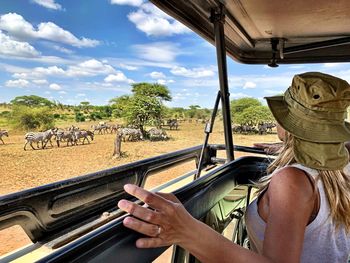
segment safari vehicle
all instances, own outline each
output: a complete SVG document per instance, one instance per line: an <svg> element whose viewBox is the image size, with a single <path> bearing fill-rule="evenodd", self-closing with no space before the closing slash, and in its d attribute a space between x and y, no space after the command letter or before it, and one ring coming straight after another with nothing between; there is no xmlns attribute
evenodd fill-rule
<svg viewBox="0 0 350 263"><path fill-rule="evenodd" d="M155 5L196 32L216 47L220 87L210 123L206 126L204 144L198 146L71 179L0 197L0 230L17 224L23 228L34 244L2 257L0 261L37 262L150 262L157 259L167 248L149 249L137 249L134 243L140 235L123 227L122 220L125 215L115 207L119 199L129 198L123 190L123 184L132 183L143 186L149 177L160 175L162 171L192 160L197 164L195 169L159 187L153 191L172 190L180 182L182 186L173 191L193 216L207 224L220 233L225 233L232 241L249 248L243 220L244 211L251 198L251 182L263 176L270 159L261 150L249 147L234 146L232 137L226 59L226 54L238 62L253 64L265 64L276 68L279 64L341 62L350 61L350 2L346 0L333 1L323 0L298 0L288 1L266 0L225 1L221 0L151 0ZM208 139L220 101L222 106L224 129L225 145L208 144ZM196 262L195 258L179 247L173 245L170 262ZM235 151L249 152L251 155L235 159ZM226 158L218 158L217 152L223 150L226 154Z"/></svg>

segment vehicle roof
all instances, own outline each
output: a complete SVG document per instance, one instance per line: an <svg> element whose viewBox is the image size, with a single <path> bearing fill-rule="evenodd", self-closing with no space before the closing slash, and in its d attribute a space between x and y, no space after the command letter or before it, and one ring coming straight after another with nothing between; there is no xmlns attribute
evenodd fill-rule
<svg viewBox="0 0 350 263"><path fill-rule="evenodd" d="M223 0L151 0L154 4L174 18L181 22L213 44L214 40L214 27L210 20L211 11L224 6L225 18L226 53L238 62L253 64L270 64L274 53L277 64L290 63L309 63L342 62L350 61L350 0L338 0L334 1L324 0ZM272 38L277 45L274 52L271 42Z"/></svg>

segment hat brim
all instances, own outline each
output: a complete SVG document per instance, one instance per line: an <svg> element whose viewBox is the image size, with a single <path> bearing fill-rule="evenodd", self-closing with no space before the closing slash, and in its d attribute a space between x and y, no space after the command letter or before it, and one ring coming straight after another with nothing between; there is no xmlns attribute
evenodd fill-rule
<svg viewBox="0 0 350 263"><path fill-rule="evenodd" d="M308 119L307 120L295 115L292 110L290 110L289 106L285 101L283 96L275 96L273 97L266 97L267 103L272 113L276 120L284 129L292 134L297 137L307 141L315 142L332 143L350 141L350 123L345 121L342 123L328 123L317 121L316 119L312 120Z"/></svg>

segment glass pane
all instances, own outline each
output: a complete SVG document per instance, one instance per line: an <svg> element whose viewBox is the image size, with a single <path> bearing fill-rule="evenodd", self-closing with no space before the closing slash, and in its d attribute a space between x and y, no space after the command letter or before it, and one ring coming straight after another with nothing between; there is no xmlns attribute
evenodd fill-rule
<svg viewBox="0 0 350 263"><path fill-rule="evenodd" d="M165 192L171 192L188 183L193 180L193 175L196 169L196 163L194 159L189 161L185 162L160 172L155 171L148 174L145 181L144 188L148 190L154 189L161 186L165 187L160 191ZM169 183L169 186L164 184Z"/></svg>

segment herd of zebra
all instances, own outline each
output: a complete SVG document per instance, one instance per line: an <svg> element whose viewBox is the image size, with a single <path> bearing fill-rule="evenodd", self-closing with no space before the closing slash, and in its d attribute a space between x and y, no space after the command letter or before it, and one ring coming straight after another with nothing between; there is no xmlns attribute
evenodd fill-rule
<svg viewBox="0 0 350 263"><path fill-rule="evenodd" d="M112 125L104 123L100 123L97 125L91 125L92 131L90 130L81 129L73 125L65 129L54 128L41 132L29 132L25 134L24 139L25 139L24 150L27 150L28 143L33 150L40 149L45 149L49 145L54 148L52 141L56 141L57 147L60 147L63 142L65 142L67 146L74 146L81 142L81 144L89 143L94 140L94 135L96 134L117 133L123 141L136 141L145 139L144 133L151 141L160 140L167 140L169 138L165 131L161 129L153 128L142 133L140 129L129 127L123 127L117 124ZM8 130L0 130L0 140L4 145L5 143L2 138L4 136L8 137Z"/></svg>
<svg viewBox="0 0 350 263"><path fill-rule="evenodd" d="M65 130L56 128L50 129L43 132L29 132L25 134L24 139L25 139L24 150L26 150L26 146L29 144L33 150L40 148L39 144L41 143L41 148L44 149L49 142L52 148L54 147L52 143L52 139L55 139L58 147L60 147L60 142L66 142L66 146L72 145L70 146L78 145L78 143L82 138L82 144L85 144L86 139L89 144L94 138L94 132L87 130L81 130L74 126L72 126ZM34 148L33 143L36 143L36 148ZM90 136L90 141L89 139Z"/></svg>
<svg viewBox="0 0 350 263"><path fill-rule="evenodd" d="M277 125L274 123L260 123L256 126L247 124L237 125L233 125L232 127L232 131L235 133L250 134L248 133L257 134L263 135L262 134L272 133L272 129Z"/></svg>

